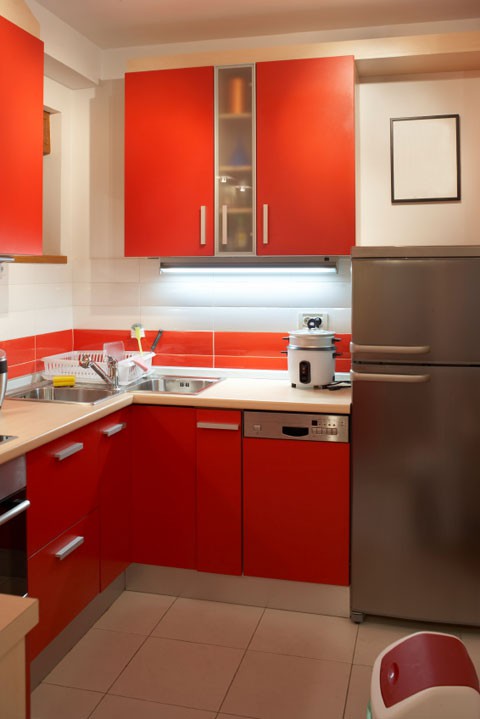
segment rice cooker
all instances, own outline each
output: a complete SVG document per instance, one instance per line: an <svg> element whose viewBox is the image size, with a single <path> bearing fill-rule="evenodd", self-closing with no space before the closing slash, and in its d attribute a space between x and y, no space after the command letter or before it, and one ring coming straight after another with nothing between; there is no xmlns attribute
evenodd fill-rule
<svg viewBox="0 0 480 719"><path fill-rule="evenodd" d="M334 381L335 369L335 342L340 340L334 337L334 332L318 328L321 323L320 318L311 318L308 328L293 331L289 333L287 350L288 360L288 374L292 387L308 389L324 387Z"/></svg>

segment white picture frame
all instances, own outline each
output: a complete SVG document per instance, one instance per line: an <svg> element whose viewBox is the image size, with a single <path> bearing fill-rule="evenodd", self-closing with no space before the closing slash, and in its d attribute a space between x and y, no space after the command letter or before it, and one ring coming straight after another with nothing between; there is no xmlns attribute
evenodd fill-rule
<svg viewBox="0 0 480 719"><path fill-rule="evenodd" d="M413 117L390 118L391 190L391 203L441 202L461 200L460 175L460 151L459 114Z"/></svg>

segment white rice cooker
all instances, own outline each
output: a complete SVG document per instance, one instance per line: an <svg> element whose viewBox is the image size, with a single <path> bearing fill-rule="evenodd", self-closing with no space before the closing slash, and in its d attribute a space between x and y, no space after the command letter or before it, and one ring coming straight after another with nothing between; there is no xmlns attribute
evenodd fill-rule
<svg viewBox="0 0 480 719"><path fill-rule="evenodd" d="M290 332L288 337L289 343L287 347L288 363L288 374L292 387L308 389L324 387L334 381L335 369L335 342L340 340L334 337L334 332L320 329L321 318L311 318L308 328Z"/></svg>

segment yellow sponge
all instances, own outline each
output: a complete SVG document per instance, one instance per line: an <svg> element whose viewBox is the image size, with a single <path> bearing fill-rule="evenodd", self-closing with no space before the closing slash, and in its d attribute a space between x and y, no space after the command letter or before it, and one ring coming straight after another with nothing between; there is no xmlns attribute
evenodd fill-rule
<svg viewBox="0 0 480 719"><path fill-rule="evenodd" d="M69 386L74 386L76 380L75 376L71 375L61 375L59 376L53 376L52 382L54 387Z"/></svg>

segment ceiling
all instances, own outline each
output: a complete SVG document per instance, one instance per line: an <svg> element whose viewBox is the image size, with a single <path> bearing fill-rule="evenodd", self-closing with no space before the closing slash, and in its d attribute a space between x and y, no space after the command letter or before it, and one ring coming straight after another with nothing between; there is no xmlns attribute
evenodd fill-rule
<svg viewBox="0 0 480 719"><path fill-rule="evenodd" d="M399 24L457 20L480 17L479 0L88 0L38 0L36 1L103 49L145 45L267 35Z"/></svg>

